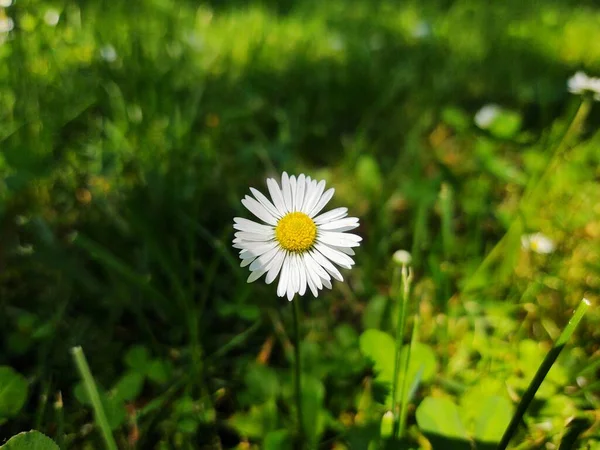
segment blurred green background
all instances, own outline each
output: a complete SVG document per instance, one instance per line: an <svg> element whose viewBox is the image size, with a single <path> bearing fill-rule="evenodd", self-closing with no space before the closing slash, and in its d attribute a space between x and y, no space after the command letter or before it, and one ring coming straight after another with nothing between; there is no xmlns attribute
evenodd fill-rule
<svg viewBox="0 0 600 450"><path fill-rule="evenodd" d="M0 440L35 427L66 448L103 448L90 407L71 358L70 348L81 344L97 381L119 449L289 448L294 419L291 385L291 305L261 281L250 285L231 245L233 216L250 217L239 202L252 186L266 192L265 177L304 172L337 188L332 206L346 206L361 222L356 268L317 299L301 298L307 430L314 448L364 450L386 442L393 448L459 448L467 441L481 449L494 442L541 360L583 296L598 304L600 281L600 107L568 92L565 83L578 70L600 75L600 5L593 1L351 0L177 1L173 0L79 1L0 0ZM549 376L518 434L518 448L600 448L600 315L594 306ZM412 252L415 275L410 307L419 313L408 441L402 444L387 442L380 423L389 399L364 335L368 329L393 334L397 299L391 255L400 248ZM448 399L461 424L450 428L463 444L436 443L420 414L431 399ZM521 246L521 235L540 232L556 243L548 255ZM487 104L497 105L492 120L475 121L476 112ZM481 400L491 395L508 407L495 409ZM494 417L488 429L476 419L489 414Z"/></svg>

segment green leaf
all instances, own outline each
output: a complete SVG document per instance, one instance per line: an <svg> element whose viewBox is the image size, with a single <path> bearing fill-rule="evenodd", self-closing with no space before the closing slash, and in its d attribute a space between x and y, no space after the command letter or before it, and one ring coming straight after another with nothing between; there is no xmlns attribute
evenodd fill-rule
<svg viewBox="0 0 600 450"><path fill-rule="evenodd" d="M115 430L121 426L125 421L127 417L127 413L125 407L123 403L120 399L113 397L109 397L104 393L100 393L100 397L104 411L105 411L106 417L111 430Z"/></svg>
<svg viewBox="0 0 600 450"><path fill-rule="evenodd" d="M393 377L394 367L395 342L391 335L381 331L373 329L369 329L361 334L359 342L361 352L374 363L374 370L379 381L384 381L391 382Z"/></svg>
<svg viewBox="0 0 600 450"><path fill-rule="evenodd" d="M489 433L483 431L494 426L498 427L500 435L504 432L512 416L513 408L512 403L508 397L505 381L492 378L482 377L477 384L471 387L462 394L460 400L460 414L463 422L466 426L470 433L479 436L481 442L486 440L482 437ZM504 414L508 414L508 419L502 417ZM506 413L502 411L506 407ZM502 399L495 403L498 398Z"/></svg>
<svg viewBox="0 0 600 450"><path fill-rule="evenodd" d="M150 356L149 352L147 348L143 346L132 346L127 352L124 358L125 364L132 369L139 372L144 373L147 371L148 366L150 363Z"/></svg>
<svg viewBox="0 0 600 450"><path fill-rule="evenodd" d="M442 112L442 120L452 128L457 131L466 131L470 127L471 121L470 117L464 112L460 109L455 107L446 107Z"/></svg>
<svg viewBox="0 0 600 450"><path fill-rule="evenodd" d="M292 448L292 440L290 434L287 430L278 430L267 433L264 439L262 448L265 450L278 450L286 448Z"/></svg>
<svg viewBox="0 0 600 450"><path fill-rule="evenodd" d="M15 416L22 408L27 398L28 392L28 384L26 379L20 374L8 366L0 366L0 420Z"/></svg>
<svg viewBox="0 0 600 450"><path fill-rule="evenodd" d="M276 404L274 399L260 405L252 406L248 412L242 412L234 414L228 421L231 426L243 437L258 439L264 436L269 432L276 429L278 416Z"/></svg>
<svg viewBox="0 0 600 450"><path fill-rule="evenodd" d="M58 445L51 439L38 431L32 430L32 431L20 433L9 439L4 445L0 446L0 449L5 450L59 450Z"/></svg>
<svg viewBox="0 0 600 450"><path fill-rule="evenodd" d="M75 397L81 404L86 405L91 405L91 400L90 400L83 382L78 382L73 389L73 393Z"/></svg>
<svg viewBox="0 0 600 450"><path fill-rule="evenodd" d="M320 436L324 430L323 409L323 404L325 393L325 389L321 380L315 377L303 374L302 381L302 401L303 423L306 436L310 442L316 445Z"/></svg>
<svg viewBox="0 0 600 450"><path fill-rule="evenodd" d="M125 374L116 384L112 391L114 398L121 401L131 401L138 397L143 387L144 380L144 376L137 372L132 371Z"/></svg>
<svg viewBox="0 0 600 450"><path fill-rule="evenodd" d="M520 130L522 121L521 116L518 112L502 109L490 126L489 129L490 134L498 138L505 139L514 137Z"/></svg>
<svg viewBox="0 0 600 450"><path fill-rule="evenodd" d="M278 377L273 368L260 364L253 364L248 367L244 379L247 389L247 390L244 394L245 399L250 403L254 404L259 403L263 403L274 398L278 395L280 388Z"/></svg>
<svg viewBox="0 0 600 450"><path fill-rule="evenodd" d="M479 404L478 413L474 423L474 440L485 443L499 443L512 417L513 411L513 405L506 397L500 396L491 396L486 398L482 398Z"/></svg>
<svg viewBox="0 0 600 450"><path fill-rule="evenodd" d="M157 358L157 359L152 360L147 368L146 374L149 379L153 382L159 384L163 384L168 381L172 371L172 367L169 362Z"/></svg>
<svg viewBox="0 0 600 450"><path fill-rule="evenodd" d="M426 382L431 381L434 377L437 371L437 360L435 352L429 345L417 342L412 345L408 370L409 378L409 386L421 370L421 381ZM401 361L405 360L408 351L408 347L406 344L401 350Z"/></svg>
<svg viewBox="0 0 600 450"><path fill-rule="evenodd" d="M448 398L442 398L426 397L416 410L416 417L419 428L425 433L435 449L441 448L454 449L470 449L467 432L459 414L459 410L456 404ZM441 445L448 445L446 448Z"/></svg>
<svg viewBox="0 0 600 450"><path fill-rule="evenodd" d="M106 415L107 420L111 429L114 430L124 423L126 416L126 411L124 405L124 400L117 395L113 395L109 396L106 392L99 387L99 396ZM87 392L83 383L81 382L74 387L73 391L74 395L79 402L84 405L90 406L92 403L88 396Z"/></svg>

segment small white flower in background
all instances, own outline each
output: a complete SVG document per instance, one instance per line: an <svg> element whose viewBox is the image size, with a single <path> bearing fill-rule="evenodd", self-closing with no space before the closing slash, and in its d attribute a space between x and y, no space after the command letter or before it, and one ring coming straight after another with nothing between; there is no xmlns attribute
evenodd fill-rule
<svg viewBox="0 0 600 450"><path fill-rule="evenodd" d="M488 129L492 124L501 111L501 107L495 104L489 104L482 107L475 115L474 120L477 126L482 129Z"/></svg>
<svg viewBox="0 0 600 450"><path fill-rule="evenodd" d="M12 4L12 0L0 0L0 7L7 8L11 6Z"/></svg>
<svg viewBox="0 0 600 450"><path fill-rule="evenodd" d="M426 37L430 35L431 33L431 28L429 24L425 21L419 21L412 30L412 36L418 39L421 39Z"/></svg>
<svg viewBox="0 0 600 450"><path fill-rule="evenodd" d="M343 268L349 269L354 265L352 248L360 245L361 237L347 232L359 226L359 218L347 217L348 209L343 207L319 214L333 196L334 188L325 191L325 180L318 182L303 174L296 177L283 172L280 187L275 179L266 179L271 200L254 188L250 188L254 198L247 195L241 203L264 223L259 223L243 218L234 218L235 236L232 247L240 249L241 267L249 266L251 273L247 281L251 283L266 274L266 283L271 284L279 274L277 293L279 297L286 296L291 301L296 294L303 296L308 288L316 298L323 286L331 289L331 278L343 281L342 275L332 262Z"/></svg>
<svg viewBox="0 0 600 450"><path fill-rule="evenodd" d="M543 234L538 232L533 234L523 235L521 238L522 249L526 250L530 250L536 253L541 254L547 254L552 253L555 249L555 243L549 238Z"/></svg>
<svg viewBox="0 0 600 450"><path fill-rule="evenodd" d="M112 45L109 44L104 46L100 49L100 55L104 60L108 62L112 62L116 61L117 57L117 53L115 49Z"/></svg>
<svg viewBox="0 0 600 450"><path fill-rule="evenodd" d="M404 250L397 250L393 255L393 261L397 264L401 266L403 266L410 265L412 261L412 257L410 253L408 251Z"/></svg>
<svg viewBox="0 0 600 450"><path fill-rule="evenodd" d="M578 71L568 80L567 84L569 92L575 94L580 95L584 94L589 93L593 94L595 100L600 101L600 78L590 77L583 72L582 71Z"/></svg>
<svg viewBox="0 0 600 450"><path fill-rule="evenodd" d="M13 19L9 17L4 17L6 18L0 18L0 33L8 33L14 29L14 23Z"/></svg>
<svg viewBox="0 0 600 450"><path fill-rule="evenodd" d="M60 19L60 14L57 10L53 9L49 9L45 12L44 17L44 22L48 25L53 27L57 25Z"/></svg>

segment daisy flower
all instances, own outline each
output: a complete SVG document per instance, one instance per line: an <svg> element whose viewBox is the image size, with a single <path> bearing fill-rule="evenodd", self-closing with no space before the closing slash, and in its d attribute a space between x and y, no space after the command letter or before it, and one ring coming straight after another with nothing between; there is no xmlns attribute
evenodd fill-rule
<svg viewBox="0 0 600 450"><path fill-rule="evenodd" d="M533 234L523 235L521 239L522 248L525 250L530 250L536 253L541 254L548 254L552 253L555 249L555 243L548 237L543 234L538 232Z"/></svg>
<svg viewBox="0 0 600 450"><path fill-rule="evenodd" d="M583 72L582 71L578 71L568 80L567 84L569 92L575 94L582 94L589 93L593 94L595 100L600 101L600 78L590 77Z"/></svg>
<svg viewBox="0 0 600 450"><path fill-rule="evenodd" d="M359 226L359 218L347 217L348 209L343 207L319 214L334 195L334 188L325 191L325 181L318 182L303 174L296 177L283 172L280 187L275 179L266 179L271 200L254 188L250 188L254 197L247 195L241 203L263 223L256 222L243 218L234 218L235 236L232 247L240 249L241 267L249 266L251 273L247 281L252 283L266 274L266 283L270 284L279 276L277 291L279 297L286 296L291 301L296 294L304 295L308 288L316 298L323 286L331 289L331 278L343 281L343 277L335 265L349 270L354 263L352 247L358 247L362 237L346 232Z"/></svg>
<svg viewBox="0 0 600 450"><path fill-rule="evenodd" d="M477 126L481 129L488 129L501 112L502 111L501 107L495 104L489 104L482 107L476 114L474 120Z"/></svg>

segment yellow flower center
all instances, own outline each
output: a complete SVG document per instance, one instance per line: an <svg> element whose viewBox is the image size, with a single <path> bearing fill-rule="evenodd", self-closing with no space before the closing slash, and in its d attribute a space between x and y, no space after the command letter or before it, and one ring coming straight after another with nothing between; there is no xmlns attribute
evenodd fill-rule
<svg viewBox="0 0 600 450"><path fill-rule="evenodd" d="M307 215L301 212L291 212L280 219L275 229L276 237L282 248L292 252L303 252L311 248L316 239L317 229L316 225L312 219Z"/></svg>

